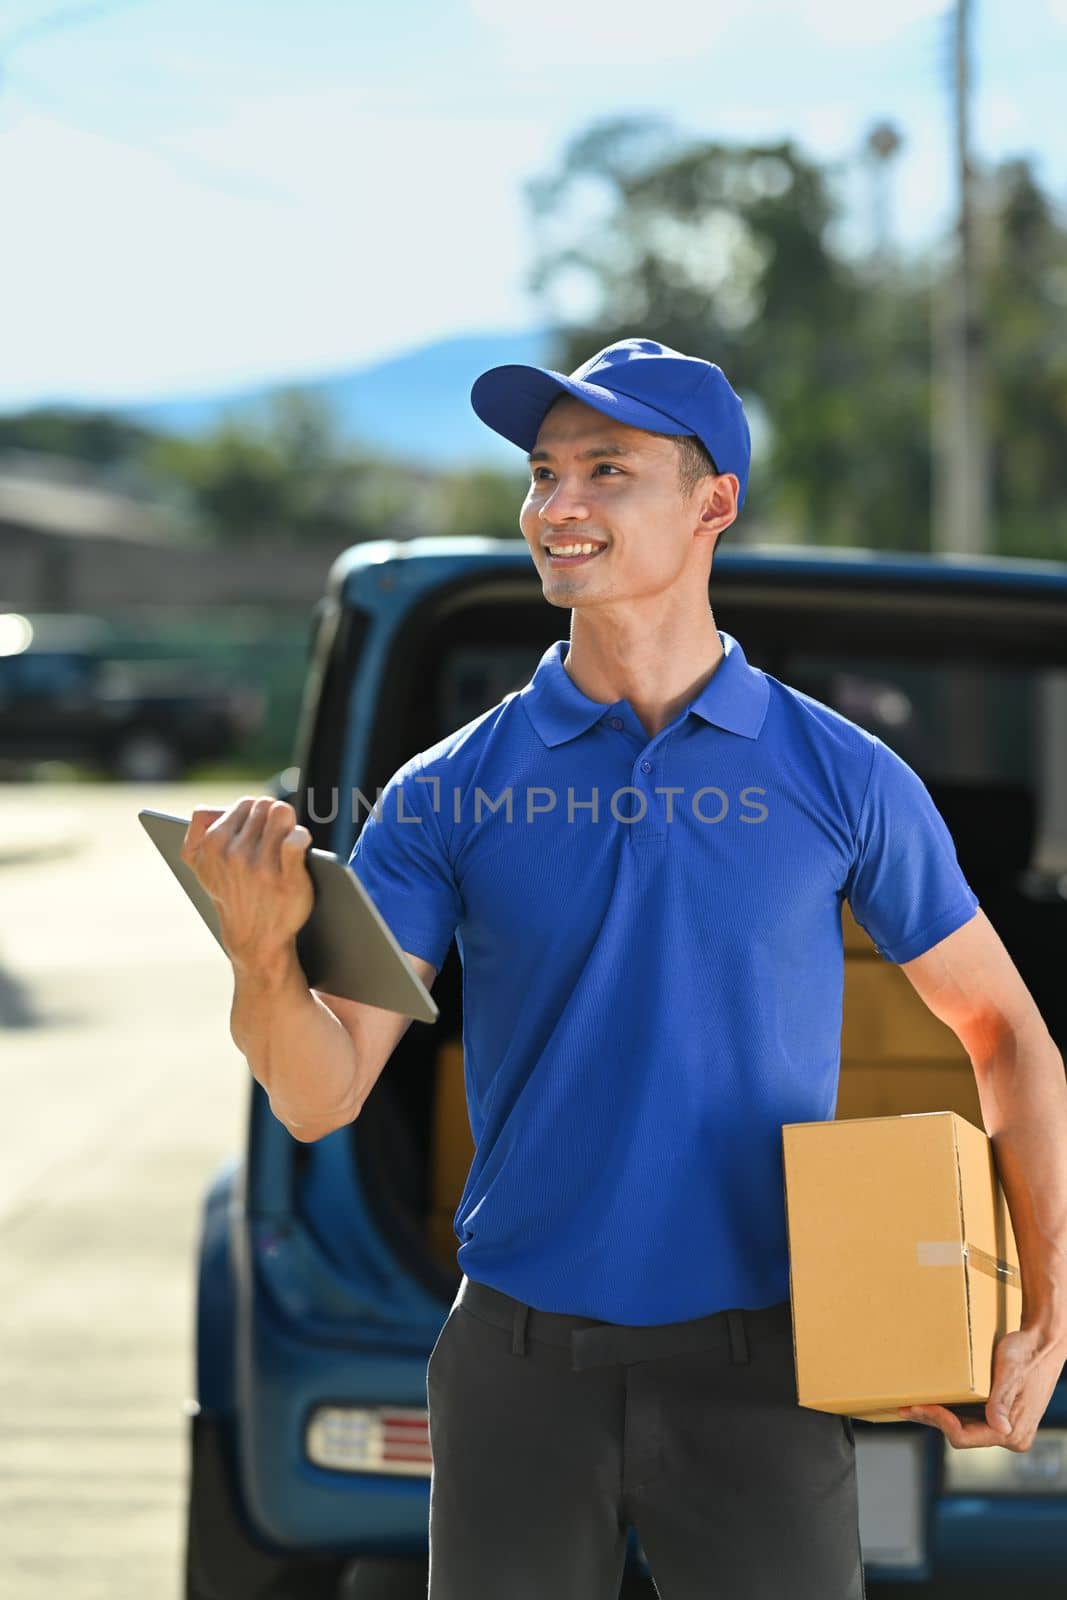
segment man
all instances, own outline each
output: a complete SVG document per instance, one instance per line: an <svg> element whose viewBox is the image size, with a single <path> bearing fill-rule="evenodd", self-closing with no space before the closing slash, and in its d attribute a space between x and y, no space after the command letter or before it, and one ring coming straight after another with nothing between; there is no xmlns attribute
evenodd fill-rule
<svg viewBox="0 0 1067 1600"><path fill-rule="evenodd" d="M957 1445L1028 1449L1067 1355L1067 1095L1062 1062L1023 982L961 873L949 833L918 776L882 742L835 712L749 665L737 640L717 629L707 593L715 545L744 505L751 447L742 404L718 367L641 338L609 346L569 376L526 366L492 368L471 391L477 414L529 454L531 481L519 521L549 603L571 610L570 638L550 647L527 686L403 765L362 830L350 862L428 983L456 937L464 967L464 1059L475 1154L455 1219L463 1281L429 1362L431 1599L615 1600L631 1521L665 1600L706 1596L849 1600L863 1595L851 1422L798 1406L793 1368L780 1125L834 1115L842 1015L841 900L969 1050L1021 1250L1024 1326L999 1342L985 1422L965 1421L941 1406L918 1412ZM215 897L237 977L232 1033L294 1136L311 1140L354 1119L408 1023L390 1013L306 990L292 942L310 906L301 859L308 838L288 805L247 799L227 812L194 815L186 855Z"/></svg>

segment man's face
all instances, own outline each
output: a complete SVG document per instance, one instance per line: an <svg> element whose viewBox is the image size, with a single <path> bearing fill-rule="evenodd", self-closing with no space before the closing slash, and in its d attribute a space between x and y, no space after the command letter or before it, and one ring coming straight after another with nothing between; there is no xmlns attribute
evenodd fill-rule
<svg viewBox="0 0 1067 1600"><path fill-rule="evenodd" d="M622 424L566 395L554 404L543 421L530 457L531 484L520 513L520 524L549 602L567 608L650 597L680 582L695 581L706 588L711 533L698 538L701 505L715 479L707 478L687 495L680 484L678 447L672 438ZM594 544L594 553L552 556L550 549Z"/></svg>

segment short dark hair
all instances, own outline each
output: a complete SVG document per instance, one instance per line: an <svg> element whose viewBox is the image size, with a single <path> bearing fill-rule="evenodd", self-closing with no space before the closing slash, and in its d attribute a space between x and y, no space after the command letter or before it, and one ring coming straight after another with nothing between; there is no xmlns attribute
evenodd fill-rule
<svg viewBox="0 0 1067 1600"><path fill-rule="evenodd" d="M679 479L684 494L690 494L704 476L711 475L718 475L719 469L701 440L696 435L689 434L675 436L678 453Z"/></svg>

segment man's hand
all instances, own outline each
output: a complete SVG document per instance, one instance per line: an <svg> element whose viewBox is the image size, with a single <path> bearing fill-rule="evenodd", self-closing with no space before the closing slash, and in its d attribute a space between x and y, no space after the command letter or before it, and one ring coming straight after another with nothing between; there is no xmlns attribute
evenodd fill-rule
<svg viewBox="0 0 1067 1600"><path fill-rule="evenodd" d="M1016 1452L1029 1451L1067 1358L1067 1341L1052 1341L1035 1326L1006 1334L995 1345L991 1389L983 1420L963 1418L950 1408L934 1405L898 1408L901 1416L939 1428L955 1449L999 1445Z"/></svg>
<svg viewBox="0 0 1067 1600"><path fill-rule="evenodd" d="M283 953L307 920L314 902L314 891L304 858L312 837L307 828L297 824L293 806L271 797L245 797L226 810L198 807L193 812L180 855L217 906L223 944L235 965L257 965Z"/></svg>

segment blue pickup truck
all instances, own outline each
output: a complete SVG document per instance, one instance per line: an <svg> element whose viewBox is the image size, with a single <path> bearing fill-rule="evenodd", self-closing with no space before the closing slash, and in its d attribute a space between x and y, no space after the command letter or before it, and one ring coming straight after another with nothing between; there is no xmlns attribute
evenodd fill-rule
<svg viewBox="0 0 1067 1600"><path fill-rule="evenodd" d="M253 1083L245 1149L216 1174L205 1197L199 1251L196 1400L189 1406L191 1437L186 1600L344 1600L425 1595L430 1462L425 1381L427 1360L460 1281L452 1222L473 1153L463 1086L461 968L454 944L434 984L438 1022L412 1024L354 1123L311 1145L293 1140ZM739 638L750 662L877 733L920 773L952 831L962 868L1023 976L1062 1052L1067 1040L1067 563L873 554L864 550L729 546L715 557L711 594L717 626ZM289 780L278 783L319 845L346 860L366 812L340 805L319 822L314 801L333 790L372 797L402 763L525 683L549 643L568 634L569 615L547 606L523 541L466 537L364 543L337 558L320 604ZM1067 1593L1067 1374L1030 1451L953 1451L937 1431L918 1425L855 1425L864 1559L870 1594ZM982 1126L973 1073L957 1039L922 1006L901 971L880 957L844 906L846 975L838 1117L952 1109ZM623 1595L655 1594L636 1530L631 1528Z"/></svg>

